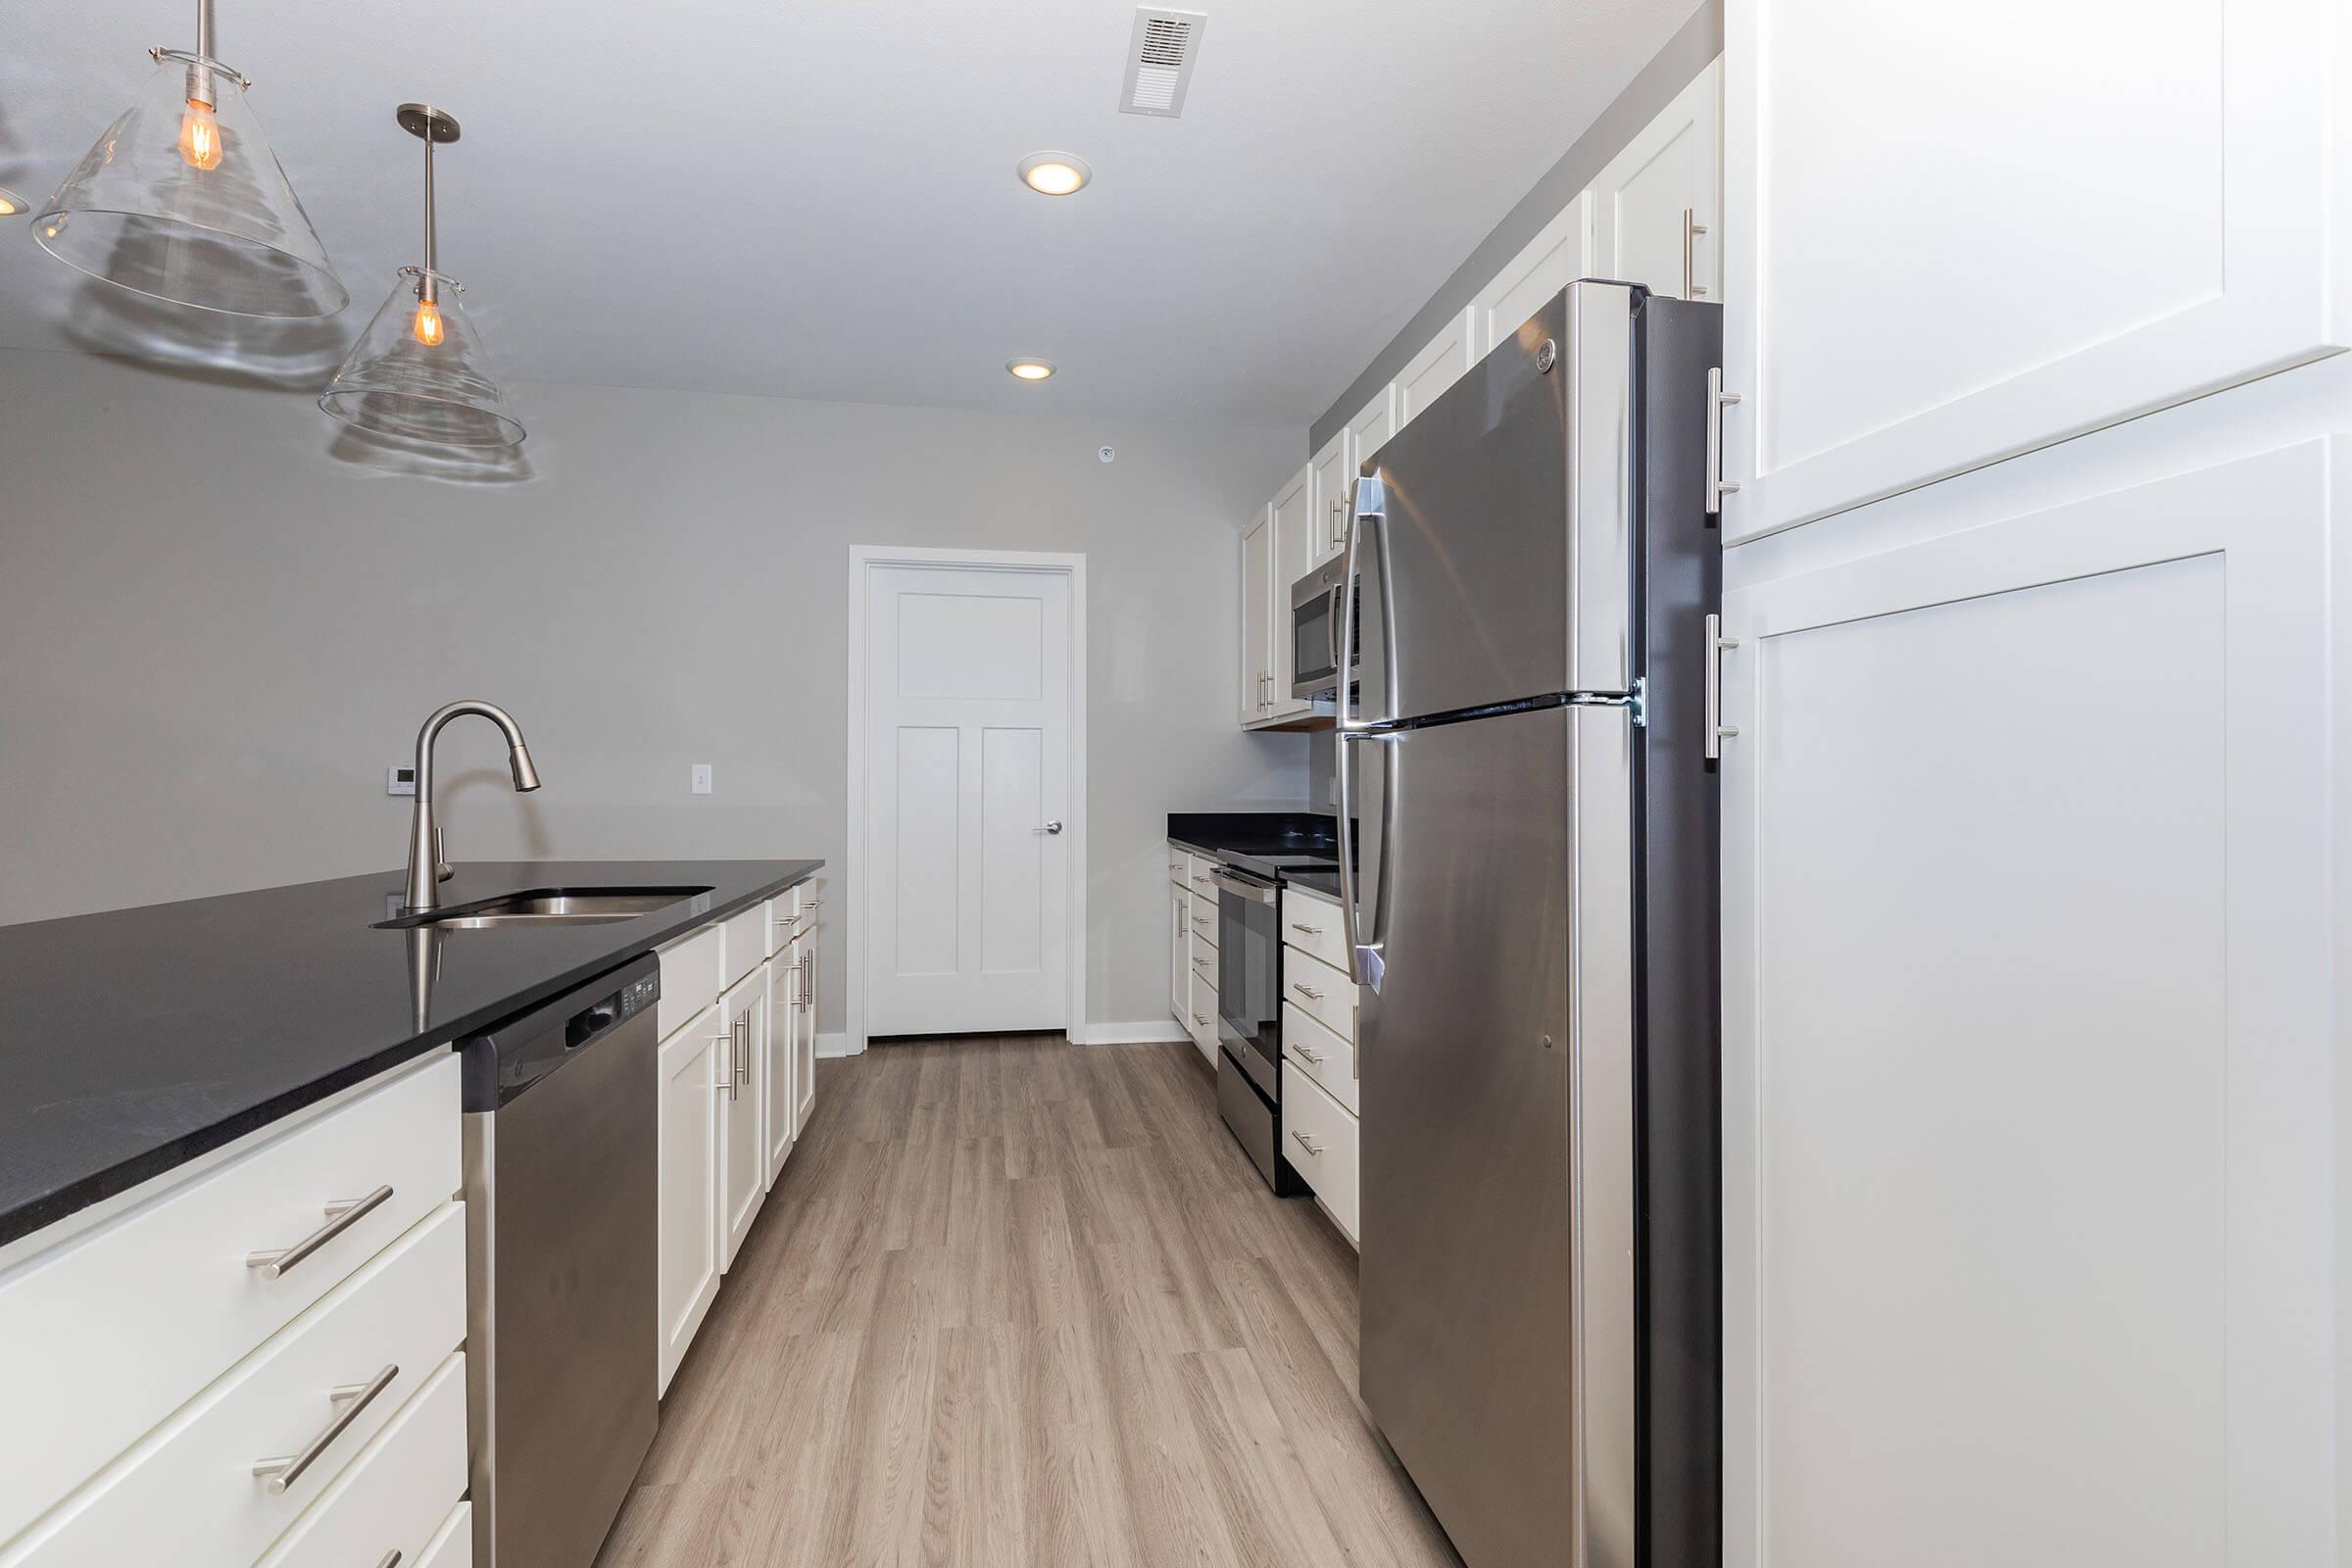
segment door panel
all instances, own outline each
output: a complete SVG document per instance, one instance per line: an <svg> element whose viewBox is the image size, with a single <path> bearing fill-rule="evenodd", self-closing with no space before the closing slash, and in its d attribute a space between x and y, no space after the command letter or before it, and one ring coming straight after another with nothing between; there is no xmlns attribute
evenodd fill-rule
<svg viewBox="0 0 2352 1568"><path fill-rule="evenodd" d="M1284 717L1310 711L1312 703L1292 696L1294 677L1289 613L1291 588L1307 570L1317 552L1319 520L1314 508L1313 468L1304 466L1277 495L1269 510L1273 555L1268 593L1268 622L1269 716Z"/></svg>
<svg viewBox="0 0 2352 1568"><path fill-rule="evenodd" d="M720 1080L733 1076L733 1090L719 1095L720 1126L721 1217L724 1242L721 1258L722 1271L730 1267L762 1201L767 1188L765 1149L760 1118L765 1087L763 1070L766 1048L766 976L757 969L721 999L721 1027L729 1038L720 1047Z"/></svg>
<svg viewBox="0 0 2352 1568"><path fill-rule="evenodd" d="M1571 282L1582 277L1600 275L1625 278L1628 274L1595 267L1593 205L1590 191L1581 193L1480 293L1473 307L1476 353L1482 357L1512 336Z"/></svg>
<svg viewBox="0 0 2352 1568"><path fill-rule="evenodd" d="M1434 339L1407 364L1396 379L1396 422L1399 429L1415 420L1476 363L1474 312L1467 307L1445 322Z"/></svg>
<svg viewBox="0 0 2352 1568"><path fill-rule="evenodd" d="M1382 987L1363 992L1360 1014L1362 1392L1381 1428L1468 1562L1557 1561L1581 1532L1591 1562L1633 1562L1632 839L1628 719L1621 710L1560 708L1419 730L1394 742L1350 744L1360 769L1395 755L1395 835L1380 851L1394 892Z"/></svg>
<svg viewBox="0 0 2352 1568"><path fill-rule="evenodd" d="M797 1059L801 1019L796 1000L797 975L793 968L789 943L761 968L766 988L766 1034L760 1101L762 1144L765 1152L764 1184L770 1189L797 1141Z"/></svg>
<svg viewBox="0 0 2352 1568"><path fill-rule="evenodd" d="M1239 714L1242 724L1252 724L1267 718L1271 707L1273 661L1273 537L1270 507L1262 509L1241 542L1241 581Z"/></svg>
<svg viewBox="0 0 2352 1568"><path fill-rule="evenodd" d="M867 829L873 913L868 926L867 1032L875 1035L1062 1027L1068 1011L1068 839L1043 829L1067 811L1070 637L1069 578L1059 571L876 566L867 572Z"/></svg>
<svg viewBox="0 0 2352 1568"><path fill-rule="evenodd" d="M2344 524L2328 476L2343 456L2314 441L1727 594L1726 708L1724 965L1725 1564L2186 1564L2322 1562L2335 1549L2329 1360L2340 1304L2317 1260L2331 1247L2328 915L2328 535Z"/></svg>
<svg viewBox="0 0 2352 1568"><path fill-rule="evenodd" d="M1716 300L1720 225L1718 109L1722 66L1711 63L1594 180L1596 275L1643 284L1655 293L1683 299Z"/></svg>
<svg viewBox="0 0 2352 1568"><path fill-rule="evenodd" d="M1291 580L1339 556L1345 541L1347 502L1354 470L1351 432L1343 426L1310 461L1311 477L1309 503L1313 517L1313 550L1304 566ZM1277 610L1287 608L1287 584Z"/></svg>
<svg viewBox="0 0 2352 1568"><path fill-rule="evenodd" d="M721 1271L718 1185L718 1065L726 1037L715 1003L663 1043L659 1054L659 1142L658 1280L661 1343L657 1348L659 1383L664 1391L715 1296Z"/></svg>
<svg viewBox="0 0 2352 1568"><path fill-rule="evenodd" d="M2340 131L2329 124L2348 93L2340 0L2147 0L2120 29L2112 7L2089 0L1994 0L1967 7L1888 5L1873 0L1748 0L1727 10L1727 386L1743 400L1726 417L1726 543L1736 543L2060 440L2346 346L2352 324L2339 295L2345 267Z"/></svg>

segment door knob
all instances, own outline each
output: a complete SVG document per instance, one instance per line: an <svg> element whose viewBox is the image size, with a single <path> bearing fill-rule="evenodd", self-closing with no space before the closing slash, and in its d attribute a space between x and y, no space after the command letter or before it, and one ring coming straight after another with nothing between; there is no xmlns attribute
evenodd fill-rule
<svg viewBox="0 0 2352 1568"><path fill-rule="evenodd" d="M1032 831L1053 835L1059 835L1063 830L1063 823L1059 820L1053 820Z"/></svg>

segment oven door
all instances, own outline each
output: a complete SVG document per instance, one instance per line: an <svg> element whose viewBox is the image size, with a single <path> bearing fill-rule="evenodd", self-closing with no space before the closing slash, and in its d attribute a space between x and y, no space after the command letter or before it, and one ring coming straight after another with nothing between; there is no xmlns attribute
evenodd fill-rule
<svg viewBox="0 0 2352 1568"><path fill-rule="evenodd" d="M1221 1050L1241 1066L1270 1102L1279 1102L1280 1028L1280 939L1276 886L1218 866L1210 872L1218 891L1218 1034Z"/></svg>

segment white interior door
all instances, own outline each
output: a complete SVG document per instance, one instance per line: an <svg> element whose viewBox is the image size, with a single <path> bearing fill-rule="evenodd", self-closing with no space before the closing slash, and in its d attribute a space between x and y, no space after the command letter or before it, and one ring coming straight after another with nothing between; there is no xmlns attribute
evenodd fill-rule
<svg viewBox="0 0 2352 1568"><path fill-rule="evenodd" d="M867 1035L1059 1029L1068 1026L1071 610L1069 574L1048 569L876 565L865 573L865 828L869 912L864 922Z"/></svg>

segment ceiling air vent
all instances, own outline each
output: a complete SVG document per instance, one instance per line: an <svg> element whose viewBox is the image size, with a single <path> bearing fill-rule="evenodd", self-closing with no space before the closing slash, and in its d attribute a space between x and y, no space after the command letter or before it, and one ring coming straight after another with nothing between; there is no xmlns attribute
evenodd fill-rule
<svg viewBox="0 0 2352 1568"><path fill-rule="evenodd" d="M1207 19L1203 13L1138 8L1129 48L1121 109L1125 113L1174 118L1180 115Z"/></svg>

